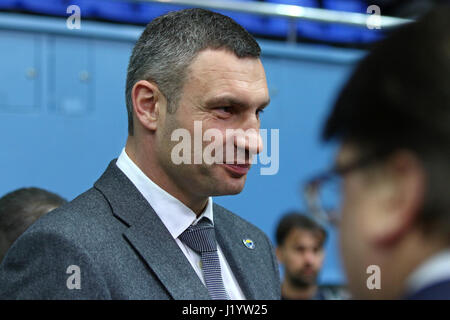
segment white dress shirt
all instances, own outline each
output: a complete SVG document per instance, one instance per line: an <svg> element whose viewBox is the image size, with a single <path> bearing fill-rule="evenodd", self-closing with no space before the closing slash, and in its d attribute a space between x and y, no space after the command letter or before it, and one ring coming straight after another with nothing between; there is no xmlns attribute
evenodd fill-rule
<svg viewBox="0 0 450 320"><path fill-rule="evenodd" d="M446 249L434 255L429 259L424 262L408 277L407 284L406 292L416 292L428 286L441 281L450 279L450 249Z"/></svg>
<svg viewBox="0 0 450 320"><path fill-rule="evenodd" d="M143 173L137 165L131 160L123 149L116 163L117 167L127 176L152 207L180 248L192 266L202 282L205 283L201 267L201 260L200 255L187 246L178 238L189 226L194 225L202 218L206 216L214 225L213 214L213 200L209 196L207 205L204 211L199 217L189 208L180 201L161 188ZM224 285L230 299L235 300L244 300L245 297L219 245L218 246L218 253Z"/></svg>

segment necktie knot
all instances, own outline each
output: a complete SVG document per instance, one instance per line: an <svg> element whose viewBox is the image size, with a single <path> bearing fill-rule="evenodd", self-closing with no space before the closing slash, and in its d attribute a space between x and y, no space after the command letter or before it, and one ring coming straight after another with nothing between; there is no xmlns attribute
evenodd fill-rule
<svg viewBox="0 0 450 320"><path fill-rule="evenodd" d="M179 237L181 241L182 241L193 250L200 254L206 252L210 252L217 251L217 247L216 243L214 227L206 218L200 220L196 225L188 227Z"/></svg>

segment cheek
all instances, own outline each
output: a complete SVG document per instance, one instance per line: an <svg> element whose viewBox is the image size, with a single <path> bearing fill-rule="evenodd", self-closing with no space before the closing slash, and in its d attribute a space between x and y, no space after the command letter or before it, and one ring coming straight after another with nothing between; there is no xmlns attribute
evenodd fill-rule
<svg viewBox="0 0 450 320"><path fill-rule="evenodd" d="M158 157L160 157L162 161L169 161L169 160L171 156L172 149L178 144L179 144L181 140L178 140L172 141L172 135L174 131L176 128L170 124L167 123L162 129L157 132L157 148L156 152Z"/></svg>
<svg viewBox="0 0 450 320"><path fill-rule="evenodd" d="M343 200L341 222L340 226L343 233L342 238L350 238L349 241L360 242L366 242L374 225L372 220L380 217L377 214L377 208L378 204L371 196L370 192L363 192L360 190L356 190L352 192L346 194L348 195Z"/></svg>
<svg viewBox="0 0 450 320"><path fill-rule="evenodd" d="M371 217L374 213L373 202L367 189L359 185L357 189L347 190L343 199L342 214L342 218L339 232L340 242L340 246L343 262L349 282L350 287L354 290L364 289L366 276L365 270L370 263L372 249L370 242Z"/></svg>
<svg viewBox="0 0 450 320"><path fill-rule="evenodd" d="M297 253L291 253L289 256L288 263L291 267L295 268L301 266L303 263L303 258L301 254Z"/></svg>
<svg viewBox="0 0 450 320"><path fill-rule="evenodd" d="M343 192L341 208L341 228L342 234L341 236L343 239L350 238L349 240L360 241L367 231L368 225L368 216L371 209L371 202L370 191L360 178L354 176L343 183Z"/></svg>
<svg viewBox="0 0 450 320"><path fill-rule="evenodd" d="M352 190L351 186L349 185L344 192L341 217L340 230L340 244L343 257L347 265L354 265L355 261L360 255L364 253L364 244L363 246L365 232L364 214L366 210L362 194L357 190Z"/></svg>
<svg viewBox="0 0 450 320"><path fill-rule="evenodd" d="M318 254L316 261L317 266L321 266L323 263L325 256L323 253L319 255Z"/></svg>

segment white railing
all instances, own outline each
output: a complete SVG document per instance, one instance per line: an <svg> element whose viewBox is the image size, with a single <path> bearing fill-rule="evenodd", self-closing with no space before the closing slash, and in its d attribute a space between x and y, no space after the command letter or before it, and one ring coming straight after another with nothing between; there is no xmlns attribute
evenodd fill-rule
<svg viewBox="0 0 450 320"><path fill-rule="evenodd" d="M150 2L206 8L211 9L233 11L265 16L282 17L291 20L291 26L288 38L295 41L296 33L296 24L298 20L305 20L328 23L333 23L342 24L367 28L369 24L376 23L377 28L386 29L391 29L406 23L412 22L413 20L387 16L376 15L369 10L368 14L330 10L326 9L305 7L301 6L271 3L257 2L250 2L210 0L137 0L141 2Z"/></svg>

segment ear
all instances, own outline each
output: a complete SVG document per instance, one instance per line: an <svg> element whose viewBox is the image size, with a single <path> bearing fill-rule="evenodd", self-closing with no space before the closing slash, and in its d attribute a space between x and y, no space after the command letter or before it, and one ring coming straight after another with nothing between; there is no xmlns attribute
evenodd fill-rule
<svg viewBox="0 0 450 320"><path fill-rule="evenodd" d="M135 119L147 130L154 131L157 129L157 123L165 109L166 103L166 99L160 91L156 84L145 80L141 80L136 82L132 90L132 96L134 115Z"/></svg>
<svg viewBox="0 0 450 320"><path fill-rule="evenodd" d="M378 193L381 206L381 210L379 210L379 217L373 218L374 228L373 227L375 245L382 247L386 247L391 246L399 241L413 229L419 213L423 206L425 194L426 182L426 176L425 171L421 162L414 154L408 151L399 151L389 158L383 170L383 177L384 183L376 188L384 188Z"/></svg>

